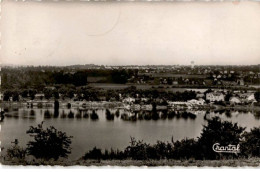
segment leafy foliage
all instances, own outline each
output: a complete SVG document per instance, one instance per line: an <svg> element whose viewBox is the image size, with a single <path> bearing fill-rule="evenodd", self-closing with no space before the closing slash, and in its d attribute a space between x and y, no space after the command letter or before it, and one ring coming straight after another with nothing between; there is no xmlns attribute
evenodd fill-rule
<svg viewBox="0 0 260 172"><path fill-rule="evenodd" d="M102 156L102 154L101 149L99 149L95 147L93 149L86 153L83 157L83 159L96 159L100 160Z"/></svg>
<svg viewBox="0 0 260 172"><path fill-rule="evenodd" d="M245 132L243 135L244 138L242 143L241 146L241 151L243 154L244 155L248 157L260 157L260 127L256 128L256 127L250 130L252 131L249 132Z"/></svg>
<svg viewBox="0 0 260 172"><path fill-rule="evenodd" d="M194 139L184 139L180 141L173 142L173 150L172 154L174 159L186 159L197 158L199 153L198 149L199 147L198 142Z"/></svg>
<svg viewBox="0 0 260 172"><path fill-rule="evenodd" d="M230 144L235 145L239 144L243 132L244 132L245 128L238 126L237 123L232 124L234 123L227 121L221 121L219 117L214 117L213 119L209 120L208 119L208 123L203 129L201 135L198 140L198 144L200 145L201 159L205 158L206 159L216 159L220 158L220 155L213 151L212 146L212 145L216 143L220 143L220 145L228 145ZM223 156L226 154L222 154Z"/></svg>
<svg viewBox="0 0 260 172"><path fill-rule="evenodd" d="M31 126L29 130L27 132L29 135L35 139L33 141L29 141L27 149L29 154L35 156L36 158L40 158L45 159L47 160L52 158L56 160L60 157L67 157L71 152L70 143L71 145L71 140L72 136L68 137L65 132L57 131L57 129L52 126L48 128L44 129L43 126L43 122L36 127Z"/></svg>
<svg viewBox="0 0 260 172"><path fill-rule="evenodd" d="M147 152L147 147L149 147L149 145L145 143L144 142L139 140L138 142L135 138L131 137L130 146L127 147L125 151L127 155L128 156L135 160L143 160L148 159Z"/></svg>
<svg viewBox="0 0 260 172"><path fill-rule="evenodd" d="M7 158L13 159L14 158L21 159L25 159L26 153L26 149L20 147L18 143L18 140L16 140L12 145L11 147L7 149Z"/></svg>

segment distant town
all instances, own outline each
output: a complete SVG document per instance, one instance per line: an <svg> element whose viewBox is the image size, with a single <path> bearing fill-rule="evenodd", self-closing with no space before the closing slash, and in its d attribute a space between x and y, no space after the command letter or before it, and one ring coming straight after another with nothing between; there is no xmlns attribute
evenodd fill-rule
<svg viewBox="0 0 260 172"><path fill-rule="evenodd" d="M22 102L24 106L34 106L38 107L47 106L53 106L53 102L59 100L65 106L89 107L102 106L118 106L126 109L139 110L152 110L154 103L158 109L175 108L217 108L214 105L226 107L237 105L247 105L250 107L255 107L259 106L260 92L260 65L242 66L201 66L195 65L192 61L191 65L183 66L178 65L168 66L164 65L130 66L109 66L89 64L90 65L78 65L61 67L49 66L3 66L1 71L3 84L2 84L0 97L3 102Z"/></svg>

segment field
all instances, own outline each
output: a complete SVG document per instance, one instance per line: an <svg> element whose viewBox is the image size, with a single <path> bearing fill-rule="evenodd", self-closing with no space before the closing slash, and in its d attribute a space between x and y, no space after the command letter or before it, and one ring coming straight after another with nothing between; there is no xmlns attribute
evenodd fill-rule
<svg viewBox="0 0 260 172"><path fill-rule="evenodd" d="M164 77L177 78L181 78L179 77L185 78L189 78L189 79L191 78L204 79L210 76L208 75L204 75L194 74L190 75L192 74L180 74L164 73L143 73L139 75L147 75L153 77Z"/></svg>
<svg viewBox="0 0 260 172"><path fill-rule="evenodd" d="M177 92L183 92L187 90L188 88L174 88L170 85L151 85L145 84L141 85L137 84L119 84L101 83L92 83L88 85L94 88L97 88L107 90L116 90L125 89L131 86L135 86L138 89L144 90L153 89L168 91ZM200 89L203 90L205 91L205 89ZM191 88L189 89L190 91L191 89ZM198 90L200 90L199 88Z"/></svg>

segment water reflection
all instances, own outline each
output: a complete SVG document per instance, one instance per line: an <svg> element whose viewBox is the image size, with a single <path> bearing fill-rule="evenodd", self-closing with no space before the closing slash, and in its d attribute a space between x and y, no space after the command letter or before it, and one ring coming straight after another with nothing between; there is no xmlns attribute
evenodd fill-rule
<svg viewBox="0 0 260 172"><path fill-rule="evenodd" d="M94 121L99 119L99 117L96 112L97 111L93 110L90 116L91 120L93 120Z"/></svg>
<svg viewBox="0 0 260 172"><path fill-rule="evenodd" d="M120 112L118 108L115 113L115 116L118 118L120 116Z"/></svg>
<svg viewBox="0 0 260 172"><path fill-rule="evenodd" d="M231 118L232 116L230 110L228 110L225 112L225 116L228 118Z"/></svg>
<svg viewBox="0 0 260 172"><path fill-rule="evenodd" d="M89 118L89 116L88 111L84 111L83 119L84 118Z"/></svg>
<svg viewBox="0 0 260 172"><path fill-rule="evenodd" d="M94 121L99 119L99 115L104 114L107 121L113 121L116 119L120 119L124 121L153 120L155 121L160 120L171 120L175 119L177 120L181 119L188 120L195 120L198 115L202 115L205 121L211 118L213 115L222 116L228 119L235 118L237 117L234 115L245 114L253 115L256 120L260 120L260 114L259 112L240 110L225 110L225 109L206 111L191 111L185 110L187 111L169 110L158 110L146 111L144 110L134 111L122 109L73 109L74 108L66 109L54 108L54 109L22 108L21 109L15 108L6 108L5 106L3 113L1 116L0 121L3 121L4 118L20 118L18 117L26 118L35 119L38 114L43 114L44 119L55 118L72 118L83 119L83 118L87 119L89 118Z"/></svg>
<svg viewBox="0 0 260 172"><path fill-rule="evenodd" d="M4 120L4 116L5 118L4 113L4 111L1 111L0 114L0 122L3 122Z"/></svg>
<svg viewBox="0 0 260 172"><path fill-rule="evenodd" d="M255 117L255 119L260 120L260 113L254 115Z"/></svg>
<svg viewBox="0 0 260 172"><path fill-rule="evenodd" d="M69 115L68 113L68 118L74 118L74 114L70 109Z"/></svg>
<svg viewBox="0 0 260 172"><path fill-rule="evenodd" d="M51 114L49 110L45 110L44 113L44 118L51 118L52 115Z"/></svg>
<svg viewBox="0 0 260 172"><path fill-rule="evenodd" d="M106 109L106 119L109 121L114 120L114 114L111 113L109 109Z"/></svg>
<svg viewBox="0 0 260 172"><path fill-rule="evenodd" d="M76 118L79 119L83 118L82 117L81 111L79 109L76 114Z"/></svg>
<svg viewBox="0 0 260 172"><path fill-rule="evenodd" d="M35 112L32 108L30 111L30 116L35 116Z"/></svg>
<svg viewBox="0 0 260 172"><path fill-rule="evenodd" d="M66 118L67 115L65 113L64 109L63 109L60 117L62 118Z"/></svg>

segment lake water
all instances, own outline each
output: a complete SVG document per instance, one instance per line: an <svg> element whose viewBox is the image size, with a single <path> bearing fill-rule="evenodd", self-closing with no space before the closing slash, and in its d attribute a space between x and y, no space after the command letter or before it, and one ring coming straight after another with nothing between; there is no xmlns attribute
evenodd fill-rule
<svg viewBox="0 0 260 172"><path fill-rule="evenodd" d="M35 126L43 121L45 127L49 126L53 126L59 130L66 132L68 136L73 136L72 141L72 152L69 158L74 160L83 156L85 152L96 146L96 147L104 149L117 148L121 150L128 146L130 141L130 137L134 137L136 138L152 144L158 140L165 141L171 141L171 138L178 140L186 138L196 138L200 135L203 125L207 124L206 119L218 116L224 120L228 120L233 122L237 122L240 126L247 127L248 132L253 127L260 127L260 115L252 112L243 112L233 111L229 113L223 111L221 112L208 112L206 116L206 111L190 111L196 115L191 117L183 116L176 116L164 119L160 118L157 120L148 120L124 121L120 116L125 113L130 115L132 113L121 109L119 112L119 117L114 116L114 120L106 120L106 109L97 109L96 112L99 116L99 120L93 120L89 117L84 119L84 114L91 114L92 110L82 112L77 109L60 109L58 114L54 114L54 109L33 109L21 108L13 110L9 109L4 119L1 123L1 131L0 133L1 147L7 148L15 139L19 139L19 145L25 147L27 142L31 139L26 132L30 126ZM116 113L116 109L110 109L112 114ZM70 110L74 116L68 116ZM6 148L2 151L5 152Z"/></svg>

